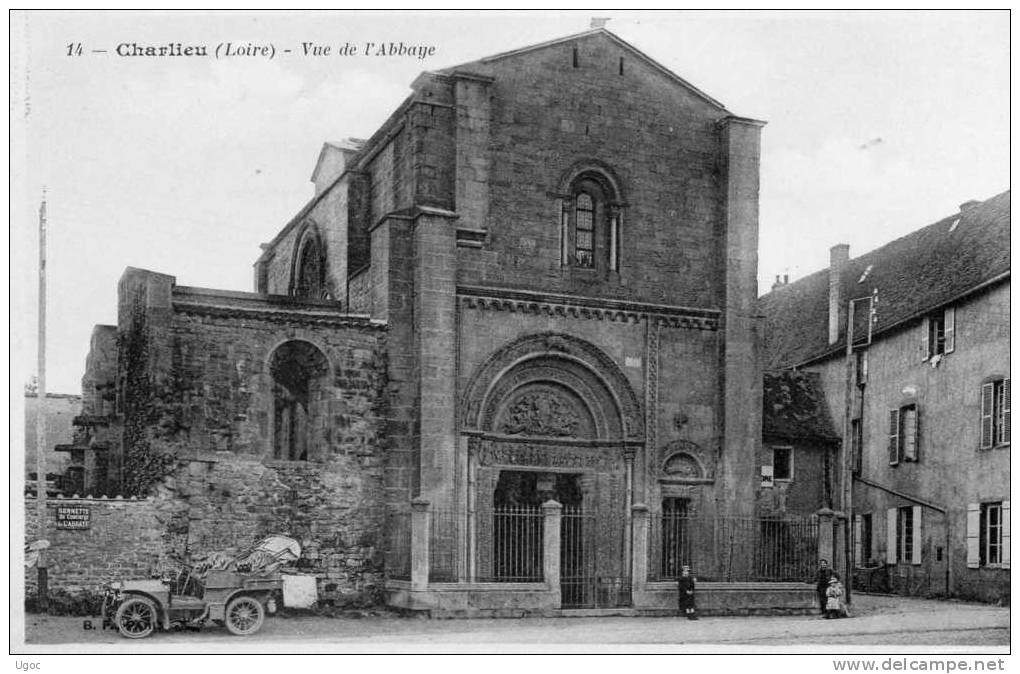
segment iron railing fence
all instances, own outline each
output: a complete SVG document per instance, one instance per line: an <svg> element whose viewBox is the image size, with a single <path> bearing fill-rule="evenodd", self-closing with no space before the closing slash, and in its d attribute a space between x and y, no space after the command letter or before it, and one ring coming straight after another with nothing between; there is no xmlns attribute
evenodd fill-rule
<svg viewBox="0 0 1020 674"><path fill-rule="evenodd" d="M691 566L692 575L704 581L803 581L811 578L817 566L819 523L814 519L731 518L713 518L667 514L652 518L649 535L650 575L653 580L672 580L679 576L683 565Z"/></svg>
<svg viewBox="0 0 1020 674"><path fill-rule="evenodd" d="M476 579L483 582L541 582L543 578L543 556L544 516L540 507L524 506L506 506L476 512L474 516L478 542L476 550Z"/></svg>
<svg viewBox="0 0 1020 674"><path fill-rule="evenodd" d="M599 545L599 518L597 513L572 507L565 507L562 512L560 549L561 553L560 563L561 567L560 580L562 608L616 608L630 606L632 589L631 577L626 574L607 573L607 569L614 566L607 556L608 550Z"/></svg>
<svg viewBox="0 0 1020 674"><path fill-rule="evenodd" d="M386 575L390 578L398 580L410 580L411 576L411 511L397 511L388 513L386 524L386 553L385 557Z"/></svg>

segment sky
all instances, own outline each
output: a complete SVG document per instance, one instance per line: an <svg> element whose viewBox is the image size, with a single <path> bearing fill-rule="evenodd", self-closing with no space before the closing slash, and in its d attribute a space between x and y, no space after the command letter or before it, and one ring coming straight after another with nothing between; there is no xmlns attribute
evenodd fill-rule
<svg viewBox="0 0 1020 674"><path fill-rule="evenodd" d="M116 323L117 281L128 265L170 274L182 285L250 291L260 242L268 241L313 196L310 176L323 141L369 136L405 97L416 74L585 30L592 15L610 17L607 27L741 116L766 120L762 138L759 270L760 290L765 293L778 273L795 279L827 266L830 246L848 242L854 257L954 212L964 200L988 198L1009 188L1009 12L622 12L598 10L582 12L272 12L29 12L12 16L11 383L17 389L36 369L38 209L44 185L47 192L47 391L78 393L93 325ZM121 57L114 52L121 43L215 45L226 42L274 47L276 57L168 58ZM432 57L303 56L304 42L333 45L394 42L435 47Z"/></svg>

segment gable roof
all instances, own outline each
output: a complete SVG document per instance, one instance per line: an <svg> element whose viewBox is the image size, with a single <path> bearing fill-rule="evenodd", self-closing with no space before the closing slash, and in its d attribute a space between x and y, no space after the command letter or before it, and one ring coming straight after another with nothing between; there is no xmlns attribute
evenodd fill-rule
<svg viewBox="0 0 1020 674"><path fill-rule="evenodd" d="M830 441L839 439L831 418L818 373L787 370L763 373L763 384L762 435L766 437L781 439L808 439Z"/></svg>
<svg viewBox="0 0 1020 674"><path fill-rule="evenodd" d="M1009 276L1010 264L1010 192L1006 191L849 261L840 277L842 311L845 315L847 300L879 293L873 332L875 336ZM793 367L844 351L844 328L837 343L828 344L829 269L824 269L763 296L758 301L759 314L764 316L762 348L765 368Z"/></svg>
<svg viewBox="0 0 1020 674"><path fill-rule="evenodd" d="M725 105L707 94L634 46L607 29L603 28L597 28L508 51L435 71L437 74L450 75L462 71L470 72L473 67L547 48L600 35L604 36L632 54L640 60L719 109L723 112L730 114Z"/></svg>

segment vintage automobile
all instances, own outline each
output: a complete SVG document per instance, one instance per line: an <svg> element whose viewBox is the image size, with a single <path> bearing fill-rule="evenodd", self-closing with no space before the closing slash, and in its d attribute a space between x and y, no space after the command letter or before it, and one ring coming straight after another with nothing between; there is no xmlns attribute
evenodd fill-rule
<svg viewBox="0 0 1020 674"><path fill-rule="evenodd" d="M276 536L268 538L236 557L218 556L209 561L183 565L177 574L155 579L118 581L105 586L102 613L104 626L114 626L125 638L144 638L159 630L199 628L210 622L224 625L233 635L246 636L256 633L262 626L266 613L276 613L277 597L283 586L279 566L300 557L300 545L286 537Z"/></svg>

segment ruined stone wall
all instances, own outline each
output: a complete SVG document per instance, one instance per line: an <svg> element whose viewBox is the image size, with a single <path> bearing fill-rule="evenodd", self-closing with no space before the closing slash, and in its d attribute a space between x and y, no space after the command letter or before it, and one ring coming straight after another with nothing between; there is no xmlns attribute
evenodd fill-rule
<svg viewBox="0 0 1020 674"><path fill-rule="evenodd" d="M384 450L381 440L385 378L384 326L318 304L284 303L256 295L173 287L171 277L136 271L134 281L121 286L135 301L121 300L129 315L122 317L122 349L138 355L122 354L122 381L132 389L124 412L126 465L146 468L145 483L135 479L133 486L155 498L163 554L237 550L268 534L288 534L303 544L302 567L356 602L371 601L382 571ZM320 354L325 366L308 405L310 426L308 460L291 460L274 452L273 379L270 367L274 352L285 343L300 343Z"/></svg>

